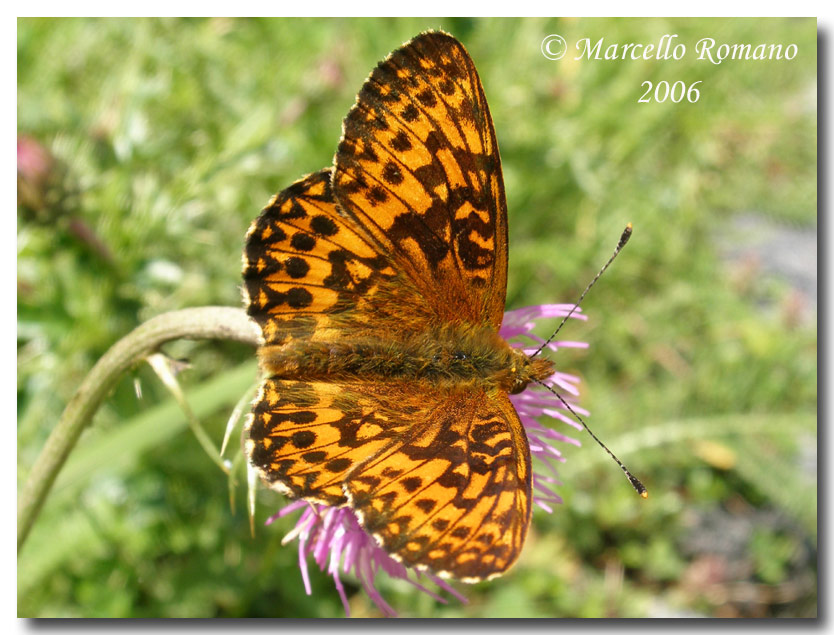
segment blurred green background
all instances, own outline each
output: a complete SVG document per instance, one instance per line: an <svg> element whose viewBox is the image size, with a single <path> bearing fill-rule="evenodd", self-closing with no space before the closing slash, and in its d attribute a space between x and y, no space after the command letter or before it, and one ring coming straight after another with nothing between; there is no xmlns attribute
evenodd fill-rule
<svg viewBox="0 0 834 635"><path fill-rule="evenodd" d="M470 603L438 604L402 583L377 579L384 596L404 616L815 616L817 608L816 413L816 21L812 19L107 19L19 19L18 38L18 157L28 160L18 206L18 472L21 485L59 414L97 358L139 323L164 311L213 304L238 306L243 234L270 196L300 176L330 164L345 113L375 62L423 29L443 27L465 43L481 74L501 148L510 218L509 308L575 300L613 248L626 221L636 226L632 242L583 303L589 322L570 322L561 336L590 342L588 351L564 349L555 356L560 368L580 375L591 427L650 489L648 501L639 500L611 460L583 433L581 448L565 446L560 505L551 516L537 509L525 552L510 575L490 583L461 587ZM123 378L77 446L18 559L19 616L155 617L262 616L343 616L332 582L311 564L313 596L304 595L295 545L280 546L291 519L264 529L260 523L284 501L274 492L259 492L255 538L250 538L243 483L232 488L189 431L184 417L146 365ZM256 378L253 350L229 342L175 342L164 350L192 364L180 377L201 419L218 443L231 409ZM688 47L681 61L547 61L539 50L543 37L554 32L568 40L655 43L668 32ZM694 46L702 36L729 43L796 43L799 53L793 61L697 61ZM645 81L700 82L698 103L638 103ZM353 579L347 579L353 615L379 615Z"/></svg>

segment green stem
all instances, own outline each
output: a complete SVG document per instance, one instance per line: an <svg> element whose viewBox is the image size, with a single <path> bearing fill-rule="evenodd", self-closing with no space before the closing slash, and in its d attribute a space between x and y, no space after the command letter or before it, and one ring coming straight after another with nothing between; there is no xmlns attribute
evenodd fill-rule
<svg viewBox="0 0 834 635"><path fill-rule="evenodd" d="M48 438L29 475L18 497L18 552L23 545L57 476L82 432L121 375L131 367L159 348L165 342L176 339L223 339L237 341L257 346L261 336L256 325L250 321L242 309L223 307L201 307L171 312L154 317L114 344L92 369L66 407L57 425Z"/></svg>

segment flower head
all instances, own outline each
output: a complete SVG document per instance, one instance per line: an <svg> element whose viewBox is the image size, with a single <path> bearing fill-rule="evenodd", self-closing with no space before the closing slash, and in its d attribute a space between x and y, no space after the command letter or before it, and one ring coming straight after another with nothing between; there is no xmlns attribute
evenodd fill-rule
<svg viewBox="0 0 834 635"><path fill-rule="evenodd" d="M312 593L307 566L307 557L311 554L318 567L332 576L346 613L350 615L349 603L340 576L340 572L351 572L358 579L368 596L385 616L396 617L396 612L384 599L375 586L374 579L381 570L390 577L403 579L437 600L445 603L445 599L420 582L424 578L464 602L465 598L447 583L433 575L409 570L406 566L392 559L359 524L353 511L347 507L337 508L299 500L291 503L283 508L267 522L286 515L299 509L303 509L294 529L283 539L284 544L298 538L299 566L307 595Z"/></svg>
<svg viewBox="0 0 834 635"><path fill-rule="evenodd" d="M541 424L537 417L546 416L561 421L581 430L582 426L568 416L566 407L556 396L542 387L531 384L522 393L509 395L527 434L532 457L539 460L533 465L533 482L534 504L552 514L552 504L558 504L563 501L553 490L554 485L561 485L553 462L565 462L562 453L552 443L557 441L579 446L579 441ZM544 318L562 318L569 314L574 305L552 304L533 306L506 312L500 333L513 347L522 348L527 354L531 354L546 341L533 334L534 320ZM560 393L575 411L585 416L588 412L577 405L572 398L578 397L578 377L557 371L543 382ZM560 348L587 348L588 343L572 341L553 341L545 347L555 352ZM578 307L571 316L583 320L588 319Z"/></svg>
<svg viewBox="0 0 834 635"><path fill-rule="evenodd" d="M434 575L413 570L394 560L360 525L353 511L348 507L336 508L304 501L294 501L283 508L267 522L302 509L295 527L284 539L284 543L298 539L299 566L307 594L312 594L306 560L311 555L320 569L332 576L346 612L349 616L348 600L340 577L341 573L352 572L375 605L387 616L395 616L396 612L384 599L375 586L377 573L384 572L390 577L403 579L439 601L445 602L444 598L423 583L428 582L465 603L465 598L446 582ZM547 416L581 429L567 414L564 404L554 394L542 387L530 384L524 392L509 396L526 431L534 462L533 469L533 503L548 513L552 512L552 505L563 502L553 489L559 483L554 463L565 461L555 442L579 445L578 441L539 423L538 417ZM536 320L544 318L565 318L574 305L552 304L534 306L506 312L500 335L512 345L530 354L546 341L531 333ZM560 393L577 413L588 414L573 401L578 395L579 378L565 373L557 372L543 382ZM553 341L545 347L554 351L564 347L587 348L586 342ZM588 319L577 308L570 317Z"/></svg>

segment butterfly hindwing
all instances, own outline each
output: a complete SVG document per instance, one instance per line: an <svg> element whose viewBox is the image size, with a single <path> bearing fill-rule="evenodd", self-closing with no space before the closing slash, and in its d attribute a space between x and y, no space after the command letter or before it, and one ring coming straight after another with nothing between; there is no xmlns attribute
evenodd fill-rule
<svg viewBox="0 0 834 635"><path fill-rule="evenodd" d="M382 546L405 564L471 582L500 574L516 561L529 526L531 487L529 446L517 414L506 395L496 391L491 394L475 391L428 391L418 398L431 405L418 414L406 437L354 467L347 476L345 487L351 507L356 511L364 528L375 536Z"/></svg>
<svg viewBox="0 0 834 635"><path fill-rule="evenodd" d="M355 510L363 527L390 553L405 563L470 582L501 573L517 559L529 524L531 476L529 451L519 419L505 394L424 387L418 394L395 384L356 382L308 382L266 379L247 425L247 455L265 481L288 495L334 506L348 504Z"/></svg>
<svg viewBox="0 0 834 635"><path fill-rule="evenodd" d="M251 415L246 424L246 451L250 461L271 486L295 498L303 498L333 506L343 505L346 501L343 490L343 483L349 471L376 453L404 439L411 421L405 409L399 409L392 404L401 402L402 389L383 384L297 381L268 378L263 383Z"/></svg>

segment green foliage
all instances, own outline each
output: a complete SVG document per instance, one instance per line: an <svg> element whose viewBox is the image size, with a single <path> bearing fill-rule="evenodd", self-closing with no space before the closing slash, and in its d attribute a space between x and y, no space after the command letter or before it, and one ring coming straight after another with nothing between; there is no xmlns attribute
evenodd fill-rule
<svg viewBox="0 0 834 635"><path fill-rule="evenodd" d="M18 208L18 469L22 482L64 406L96 359L126 332L154 314L190 306L239 303L240 251L247 226L273 194L301 176L331 163L342 121L369 70L388 52L425 28L445 28L464 42L480 70L501 147L510 217L509 308L574 300L607 257L628 220L636 227L631 243L583 304L588 323L570 322L560 336L590 342L589 351L565 349L554 356L561 369L580 374L591 427L651 490L646 503L634 496L609 458L582 435L583 448L566 447L561 492L566 502L550 516L539 511L521 562L505 579L462 589L471 602L441 605L400 583L379 579L385 597L405 616L642 616L647 615L816 616L816 307L794 270L781 269L736 222L745 214L777 233L777 246L816 230L816 24L808 19L633 19L566 20L446 19L19 19L18 24L18 131L40 141L66 167L56 187L74 194L36 212ZM344 613L331 581L311 564L312 597L304 594L294 546L279 545L293 519L260 526L282 501L270 492L259 497L255 538L250 538L242 473L230 508L227 481L189 432L185 418L147 367L122 380L75 451L19 558L19 616L338 616ZM192 364L180 377L194 409L218 445L231 408L255 379L252 351L236 344L177 342L165 351ZM550 32L577 39L651 43L672 32L690 51L682 61L546 61L538 47ZM695 60L694 43L708 35L719 42L796 43L800 53L794 61L725 61L721 66ZM644 81L702 81L697 103L638 103ZM377 615L370 601L348 580L353 614Z"/></svg>

